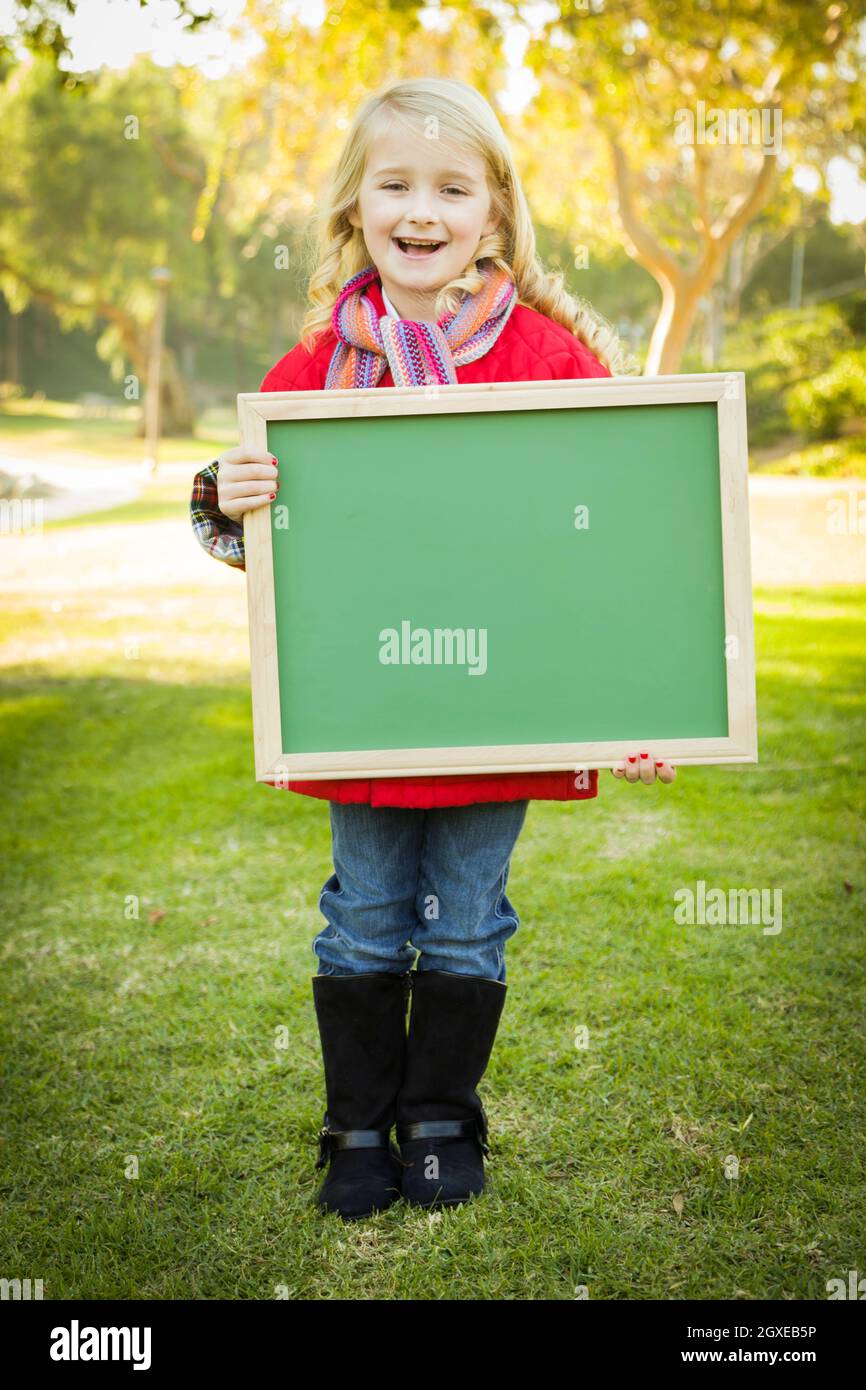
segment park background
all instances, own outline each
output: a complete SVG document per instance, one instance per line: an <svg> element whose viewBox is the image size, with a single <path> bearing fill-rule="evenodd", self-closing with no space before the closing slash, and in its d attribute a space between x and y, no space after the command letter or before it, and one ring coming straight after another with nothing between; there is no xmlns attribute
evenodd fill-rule
<svg viewBox="0 0 866 1390"><path fill-rule="evenodd" d="M45 1298L487 1298L824 1299L828 1280L863 1273L864 598L866 594L866 27L861 3L586 0L576 4L268 3L4 2L0 3L0 642L4 836L2 1276L44 1280ZM253 784L245 579L198 548L187 518L192 473L237 439L234 399L296 342L303 314L308 220L356 105L388 78L449 74L477 85L498 111L525 183L543 261L615 324L647 372L745 371L747 383L760 764L684 769L672 787L627 788L603 773L597 802L532 804L508 883L522 923L509 948L509 999L484 1091L495 1145L485 1200L441 1215L392 1210L351 1230L311 1208L324 1087L309 986L319 887L331 870L327 804ZM676 926L673 893L695 883L783 892L784 928ZM781 144L675 138L681 111L781 113ZM149 397L159 401L159 440L144 437Z"/></svg>

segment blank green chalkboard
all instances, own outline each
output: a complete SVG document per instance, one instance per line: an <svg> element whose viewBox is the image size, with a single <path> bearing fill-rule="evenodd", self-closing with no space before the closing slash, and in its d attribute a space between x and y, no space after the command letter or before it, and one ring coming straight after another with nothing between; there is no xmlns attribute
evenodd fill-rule
<svg viewBox="0 0 866 1390"><path fill-rule="evenodd" d="M248 516L246 527L257 773L259 780L608 767L641 744L678 763L756 760L743 384L741 375L712 376L366 391L267 393L240 397L245 443L268 448L279 459L279 501Z"/></svg>

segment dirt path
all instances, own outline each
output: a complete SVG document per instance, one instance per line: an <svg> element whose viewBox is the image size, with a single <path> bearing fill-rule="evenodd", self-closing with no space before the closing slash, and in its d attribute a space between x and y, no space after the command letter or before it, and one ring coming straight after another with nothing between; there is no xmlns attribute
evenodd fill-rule
<svg viewBox="0 0 866 1390"><path fill-rule="evenodd" d="M751 475L750 480L750 518L752 549L752 580L755 587L807 587L837 584L866 584L866 482Z"/></svg>

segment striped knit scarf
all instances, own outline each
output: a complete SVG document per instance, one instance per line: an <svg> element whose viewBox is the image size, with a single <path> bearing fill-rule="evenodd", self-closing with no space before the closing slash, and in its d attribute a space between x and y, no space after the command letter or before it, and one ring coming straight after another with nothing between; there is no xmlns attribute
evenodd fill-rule
<svg viewBox="0 0 866 1390"><path fill-rule="evenodd" d="M466 296L456 312L444 315L437 323L380 317L370 299L363 294L364 288L379 277L374 264L362 269L346 282L335 304L332 316L332 327L338 339L329 366L324 389L341 389L375 387L389 366L395 387L457 383L456 367L482 357L495 343L518 299L517 289L507 273L483 262L479 266L486 283L476 294Z"/></svg>

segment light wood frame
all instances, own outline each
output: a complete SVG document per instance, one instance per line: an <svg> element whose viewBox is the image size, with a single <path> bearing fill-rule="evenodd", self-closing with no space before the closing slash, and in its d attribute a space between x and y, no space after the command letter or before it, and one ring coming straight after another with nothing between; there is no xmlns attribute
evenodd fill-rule
<svg viewBox="0 0 866 1390"><path fill-rule="evenodd" d="M728 373L456 385L381 389L247 393L238 395L241 444L255 450L267 449L268 421L441 413L715 402L717 406L726 647L731 646L727 667L728 736L657 740L648 739L447 748L393 749L287 754L282 750L270 509L264 506L246 514L244 528L248 598L256 781L285 786L291 780L301 780L554 771L611 767L642 746L677 764L753 763L758 761L749 516L745 380L743 372Z"/></svg>

